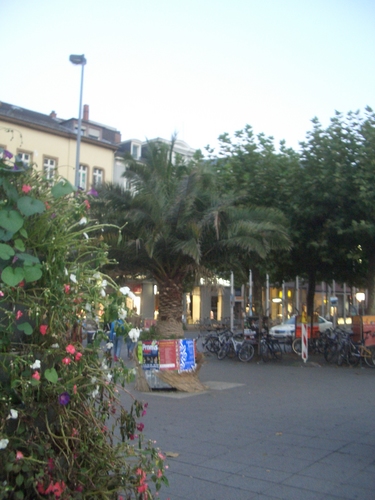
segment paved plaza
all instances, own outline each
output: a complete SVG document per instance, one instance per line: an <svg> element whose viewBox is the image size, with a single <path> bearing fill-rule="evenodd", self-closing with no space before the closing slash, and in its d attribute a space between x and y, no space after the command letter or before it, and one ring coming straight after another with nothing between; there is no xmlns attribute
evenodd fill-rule
<svg viewBox="0 0 375 500"><path fill-rule="evenodd" d="M348 499L375 500L375 370L368 368L352 368L327 365L323 359L312 359L305 365L294 355L289 355L285 361L266 364L256 359L245 364L235 360L218 361L215 355L209 355L201 369L199 378L207 388L205 392L194 394L175 392L163 392L141 393L132 391L137 398L148 402L148 413L143 419L145 426L145 435L157 441L157 445L167 454L169 488L165 487L160 492L160 499L181 500L215 500L280 499L293 500Z"/></svg>

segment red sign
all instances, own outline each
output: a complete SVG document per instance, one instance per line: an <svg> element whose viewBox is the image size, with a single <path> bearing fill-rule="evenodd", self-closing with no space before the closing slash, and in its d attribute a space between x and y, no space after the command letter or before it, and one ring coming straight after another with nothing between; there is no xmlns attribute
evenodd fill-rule
<svg viewBox="0 0 375 500"><path fill-rule="evenodd" d="M159 340L159 362L160 370L179 370L179 341L172 339L168 339L166 340Z"/></svg>

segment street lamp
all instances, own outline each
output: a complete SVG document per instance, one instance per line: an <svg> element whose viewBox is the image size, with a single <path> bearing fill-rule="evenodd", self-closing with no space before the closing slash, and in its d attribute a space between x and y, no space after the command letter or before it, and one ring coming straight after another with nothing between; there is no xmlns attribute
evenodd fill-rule
<svg viewBox="0 0 375 500"><path fill-rule="evenodd" d="M355 296L357 300L360 304L363 303L362 306L362 315L364 315L364 309L365 293L361 292L357 292L355 295ZM360 307L359 308L360 310Z"/></svg>
<svg viewBox="0 0 375 500"><path fill-rule="evenodd" d="M73 54L69 56L69 61L76 65L81 65L82 69L81 70L81 82L80 89L79 112L78 118L77 139L76 159L75 172L75 185L78 189L79 185L79 177L80 155L81 132L82 112L82 106L83 84L84 70L84 66L87 62L83 54L79 55Z"/></svg>

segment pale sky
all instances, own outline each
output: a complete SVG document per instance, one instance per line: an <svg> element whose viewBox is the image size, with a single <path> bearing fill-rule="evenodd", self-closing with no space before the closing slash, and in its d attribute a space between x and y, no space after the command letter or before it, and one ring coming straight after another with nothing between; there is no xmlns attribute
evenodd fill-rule
<svg viewBox="0 0 375 500"><path fill-rule="evenodd" d="M216 148L218 136L226 131L231 135L248 124L258 133L274 136L276 146L282 138L295 149L311 127L311 119L316 115L325 126L337 110L345 113L375 106L375 0L104 0L0 0L2 62L0 100L46 114L54 110L60 118L78 117L81 68L69 62L69 54L84 54L87 60L84 77L83 103L90 105L90 119L119 129L123 140L134 138L142 140L158 137L169 139L174 131L193 148L203 148L208 144Z"/></svg>

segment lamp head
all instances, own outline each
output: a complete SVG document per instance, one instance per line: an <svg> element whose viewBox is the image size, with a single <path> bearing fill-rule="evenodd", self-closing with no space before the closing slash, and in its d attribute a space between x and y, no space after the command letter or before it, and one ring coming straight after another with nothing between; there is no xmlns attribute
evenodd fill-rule
<svg viewBox="0 0 375 500"><path fill-rule="evenodd" d="M83 54L81 55L71 54L69 57L70 62L77 65L85 65L87 61L86 60Z"/></svg>

